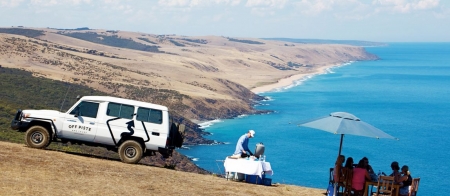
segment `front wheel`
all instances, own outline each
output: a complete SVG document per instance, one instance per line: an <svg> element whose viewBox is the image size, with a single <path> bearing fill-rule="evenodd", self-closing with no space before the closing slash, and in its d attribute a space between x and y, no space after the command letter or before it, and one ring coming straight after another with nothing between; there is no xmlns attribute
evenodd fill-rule
<svg viewBox="0 0 450 196"><path fill-rule="evenodd" d="M47 147L50 143L50 135L46 128L45 128L41 126L32 126L26 131L25 138L26 145L32 148L39 148L41 149Z"/></svg>
<svg viewBox="0 0 450 196"><path fill-rule="evenodd" d="M127 140L121 144L118 150L119 155L122 162L131 164L138 163L141 159L143 155L143 150L141 145L139 142L132 140Z"/></svg>

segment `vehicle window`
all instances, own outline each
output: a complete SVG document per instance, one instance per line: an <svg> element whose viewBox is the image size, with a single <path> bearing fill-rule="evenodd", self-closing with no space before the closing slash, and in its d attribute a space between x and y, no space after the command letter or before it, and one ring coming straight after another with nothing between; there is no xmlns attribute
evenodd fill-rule
<svg viewBox="0 0 450 196"><path fill-rule="evenodd" d="M144 108L139 107L137 113L137 115L136 120L153 123L157 124L161 124L162 122L162 111L160 110Z"/></svg>
<svg viewBox="0 0 450 196"><path fill-rule="evenodd" d="M85 101L81 101L70 113L70 114L75 115L86 117L96 118L97 116L99 105L99 103L89 102Z"/></svg>
<svg viewBox="0 0 450 196"><path fill-rule="evenodd" d="M109 103L108 106L107 113L105 113L109 116L111 116L118 117L128 119L132 119L134 112L134 106L127 105L115 103Z"/></svg>

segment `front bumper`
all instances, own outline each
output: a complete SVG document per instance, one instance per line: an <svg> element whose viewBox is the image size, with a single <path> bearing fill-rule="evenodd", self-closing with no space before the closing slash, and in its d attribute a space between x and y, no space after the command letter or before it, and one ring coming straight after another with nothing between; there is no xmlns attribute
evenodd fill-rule
<svg viewBox="0 0 450 196"><path fill-rule="evenodd" d="M11 122L11 129L15 130L19 130L19 131L28 126L29 122L25 122L21 121L22 119L22 110L19 109L16 114L14 118Z"/></svg>

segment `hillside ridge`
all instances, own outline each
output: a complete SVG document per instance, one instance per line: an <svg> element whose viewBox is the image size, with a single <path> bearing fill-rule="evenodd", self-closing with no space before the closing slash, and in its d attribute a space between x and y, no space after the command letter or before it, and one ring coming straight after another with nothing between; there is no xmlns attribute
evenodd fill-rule
<svg viewBox="0 0 450 196"><path fill-rule="evenodd" d="M344 45L322 45L302 44L286 46L285 42L248 38L234 38L214 36L205 36L193 37L174 35L157 35L133 32L102 30L67 30L28 28L0 28L0 66L23 69L32 72L35 77L43 77L87 86L112 95L165 105L186 118L193 120L211 120L219 118L231 118L243 114L261 113L253 108L255 102L264 98L251 92L252 88L276 82L279 79L297 74L314 73L322 66L360 60L373 60L378 57L365 52L364 48Z"/></svg>

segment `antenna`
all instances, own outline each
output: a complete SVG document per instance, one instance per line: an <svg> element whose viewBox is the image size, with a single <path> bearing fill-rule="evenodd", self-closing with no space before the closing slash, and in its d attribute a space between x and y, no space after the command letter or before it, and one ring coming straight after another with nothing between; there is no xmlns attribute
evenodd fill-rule
<svg viewBox="0 0 450 196"><path fill-rule="evenodd" d="M69 83L69 86L65 95L64 100L63 100L61 105L60 112L61 112L65 101L68 93L70 89L71 85Z"/></svg>

